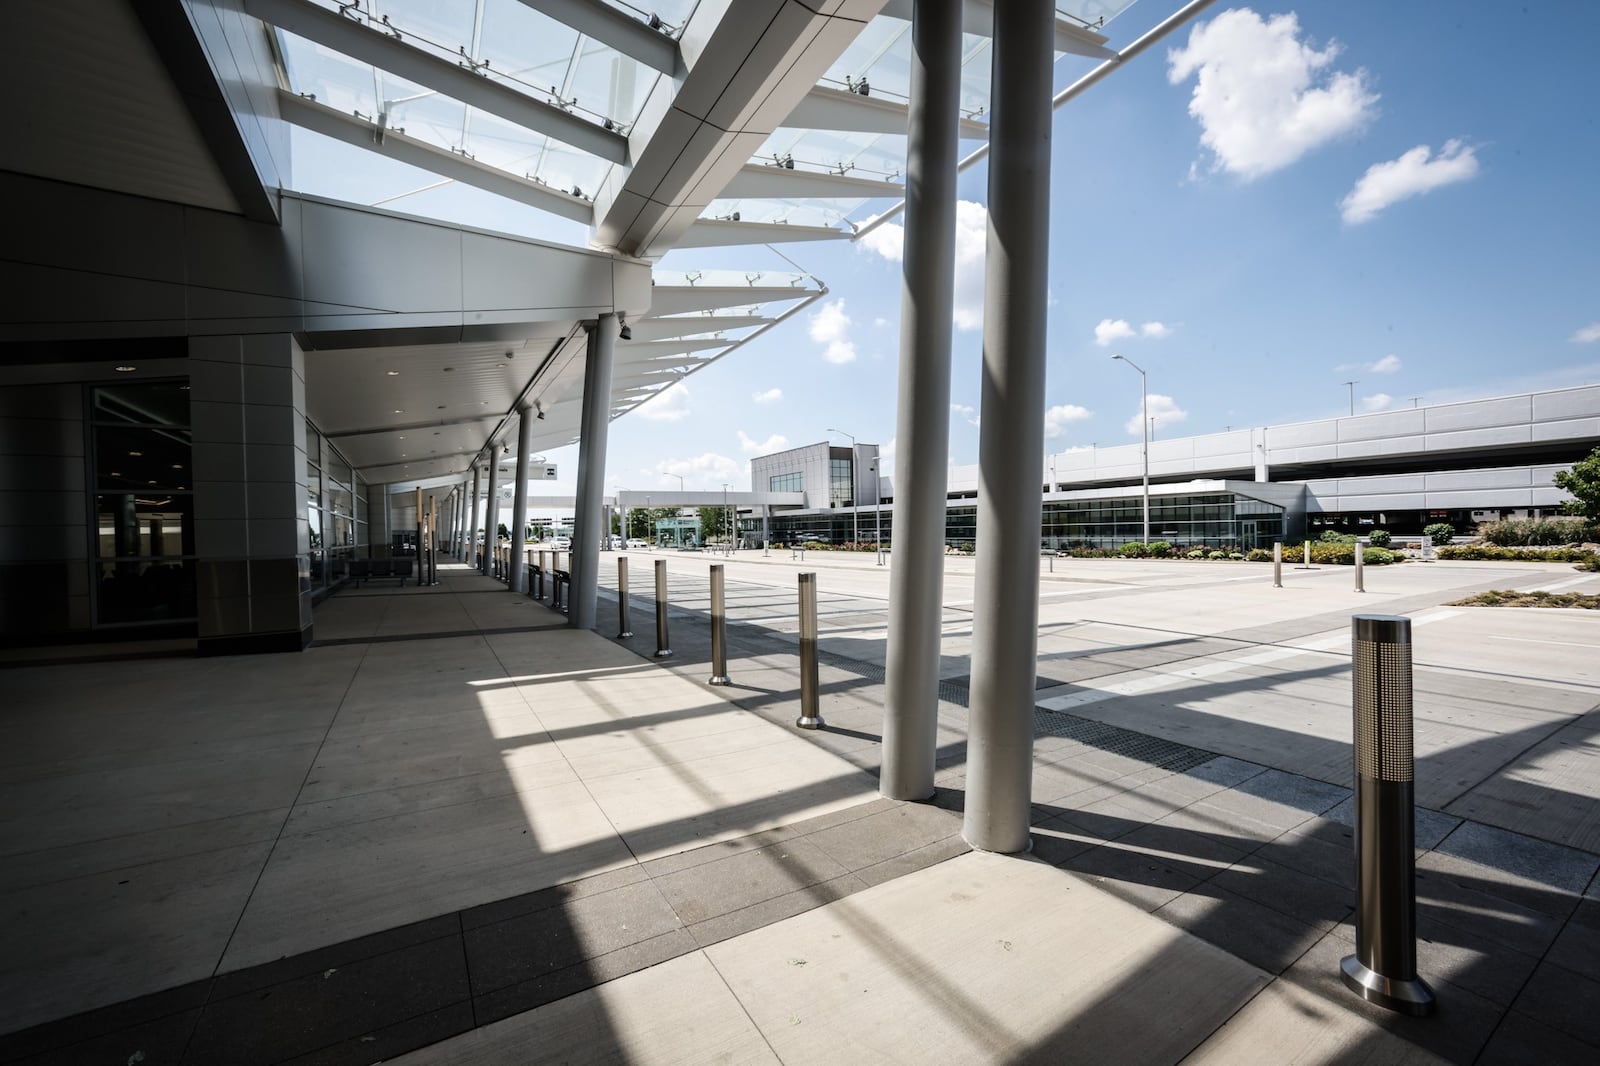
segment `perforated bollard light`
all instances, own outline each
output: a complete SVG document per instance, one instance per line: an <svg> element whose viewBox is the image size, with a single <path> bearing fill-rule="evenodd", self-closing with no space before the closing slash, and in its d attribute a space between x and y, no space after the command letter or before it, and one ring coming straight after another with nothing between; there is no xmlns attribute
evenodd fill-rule
<svg viewBox="0 0 1600 1066"><path fill-rule="evenodd" d="M616 639L623 639L632 637L629 601L629 577L627 556L618 557L618 583L619 629Z"/></svg>
<svg viewBox="0 0 1600 1066"><path fill-rule="evenodd" d="M817 638L817 601L815 573L803 573L799 575L801 714L796 722L797 727L807 729L821 728L826 724L820 713L818 683Z"/></svg>
<svg viewBox="0 0 1600 1066"><path fill-rule="evenodd" d="M654 655L658 658L667 658L672 656L668 638L667 599L667 583L666 560L658 558L655 563L656 636L657 640L657 649Z"/></svg>
<svg viewBox="0 0 1600 1066"><path fill-rule="evenodd" d="M1275 542L1273 548L1273 571L1274 575L1273 588L1282 588L1282 542Z"/></svg>
<svg viewBox="0 0 1600 1066"><path fill-rule="evenodd" d="M711 621L712 629L712 674L708 683L712 685L727 685L731 683L728 676L726 652L726 630L724 568L722 564L715 564L710 566Z"/></svg>
<svg viewBox="0 0 1600 1066"><path fill-rule="evenodd" d="M1400 615L1355 615L1352 620L1355 804L1355 850L1358 899L1356 915L1356 953L1341 960L1342 977L1347 986L1367 1001L1394 1011L1420 1016L1434 1011L1434 993L1416 973L1412 666L1410 620Z"/></svg>
<svg viewBox="0 0 1600 1066"><path fill-rule="evenodd" d="M1364 593L1364 556L1363 545L1357 541L1354 547L1354 590L1359 593Z"/></svg>

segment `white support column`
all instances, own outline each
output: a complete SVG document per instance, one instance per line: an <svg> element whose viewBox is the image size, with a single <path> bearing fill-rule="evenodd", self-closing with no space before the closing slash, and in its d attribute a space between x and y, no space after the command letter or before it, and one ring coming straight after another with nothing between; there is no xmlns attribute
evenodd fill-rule
<svg viewBox="0 0 1600 1066"><path fill-rule="evenodd" d="M1009 854L1029 847L1036 663L1043 434L1049 222L1053 0L1013 0L995 26L991 88L992 111L979 468L983 489L978 498L966 803L962 835L976 848Z"/></svg>
<svg viewBox="0 0 1600 1066"><path fill-rule="evenodd" d="M597 598L600 537L604 534L603 491L610 412L611 381L618 322L614 313L599 316L589 332L580 435L579 467L571 566L572 578L569 624L577 628L594 629L597 623Z"/></svg>
<svg viewBox="0 0 1600 1066"><path fill-rule="evenodd" d="M478 515L481 496L481 467L475 461L472 470L472 492L468 512L468 531L469 547L466 561L471 565L475 565L477 546L476 533L479 523Z"/></svg>
<svg viewBox="0 0 1600 1066"><path fill-rule="evenodd" d="M525 406L520 410L511 531L511 555L508 586L512 592L525 591L526 559L525 530L527 523L527 502L528 466L531 449L533 421L531 408Z"/></svg>
<svg viewBox="0 0 1600 1066"><path fill-rule="evenodd" d="M934 793L946 503L955 218L958 147L957 124L960 82L962 0L918 0L913 10L901 339L894 510L895 564L892 570L886 660L886 700L880 792L889 799L923 800Z"/></svg>
<svg viewBox="0 0 1600 1066"><path fill-rule="evenodd" d="M492 438L487 449L488 463L484 524L485 532L485 541L480 570L486 577L491 573L494 551L497 545L496 533L498 510L498 466L501 457Z"/></svg>

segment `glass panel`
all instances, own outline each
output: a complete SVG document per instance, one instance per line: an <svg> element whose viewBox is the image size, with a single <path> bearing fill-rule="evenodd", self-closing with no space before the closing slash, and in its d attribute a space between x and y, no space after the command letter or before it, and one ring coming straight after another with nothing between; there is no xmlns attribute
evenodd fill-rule
<svg viewBox="0 0 1600 1066"><path fill-rule="evenodd" d="M322 439L321 435L308 420L306 424L306 445L308 464L319 467L321 463L321 451Z"/></svg>
<svg viewBox="0 0 1600 1066"><path fill-rule="evenodd" d="M94 420L98 422L119 422L148 425L185 426L189 425L189 386L184 382L159 382L99 387L94 390Z"/></svg>
<svg viewBox="0 0 1600 1066"><path fill-rule="evenodd" d="M97 529L97 558L178 556L194 554L193 497L188 494L145 495L130 493L96 495Z"/></svg>
<svg viewBox="0 0 1600 1066"><path fill-rule="evenodd" d="M133 560L101 563L97 566L97 619L100 624L145 623L195 618L196 613L194 560L167 561Z"/></svg>
<svg viewBox="0 0 1600 1066"><path fill-rule="evenodd" d="M182 429L149 429L118 426L100 426L94 430L98 487L138 489L156 488L183 489L192 486L190 467L190 432Z"/></svg>

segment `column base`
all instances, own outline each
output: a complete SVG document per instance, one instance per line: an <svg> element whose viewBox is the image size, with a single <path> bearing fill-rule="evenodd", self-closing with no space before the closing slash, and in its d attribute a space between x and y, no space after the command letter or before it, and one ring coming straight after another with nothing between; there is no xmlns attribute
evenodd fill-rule
<svg viewBox="0 0 1600 1066"><path fill-rule="evenodd" d="M1341 960L1341 975L1347 987L1367 1001L1383 1008L1412 1016L1428 1016L1435 1010L1435 999L1431 988L1420 978L1401 980L1385 977L1361 963L1356 955L1349 955Z"/></svg>
<svg viewBox="0 0 1600 1066"><path fill-rule="evenodd" d="M212 637L199 637L197 644L197 656L204 657L225 655L268 654L302 651L311 643L313 629L309 625L299 631L235 635Z"/></svg>
<svg viewBox="0 0 1600 1066"><path fill-rule="evenodd" d="M819 729L826 725L823 718L820 714L814 717L808 716L802 716L797 719L795 724L798 728L807 729Z"/></svg>

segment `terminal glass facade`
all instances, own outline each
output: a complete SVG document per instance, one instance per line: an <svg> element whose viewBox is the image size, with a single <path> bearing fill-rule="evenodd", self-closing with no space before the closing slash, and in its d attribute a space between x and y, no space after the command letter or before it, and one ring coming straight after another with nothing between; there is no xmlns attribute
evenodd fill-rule
<svg viewBox="0 0 1600 1066"><path fill-rule="evenodd" d="M323 588L338 578L350 558L365 558L368 554L368 523L366 486L355 476L350 464L308 421L306 430L307 480L307 517L310 548L308 558L312 588Z"/></svg>
<svg viewBox="0 0 1600 1066"><path fill-rule="evenodd" d="M1243 549L1268 546L1284 537L1284 509L1280 506L1232 493L1210 493L1178 496L1166 495L1150 497L1150 541L1167 541L1176 546L1237 547ZM1050 548L1114 548L1143 539L1143 497L1136 496L1107 499L1048 501L1044 504L1042 546Z"/></svg>

